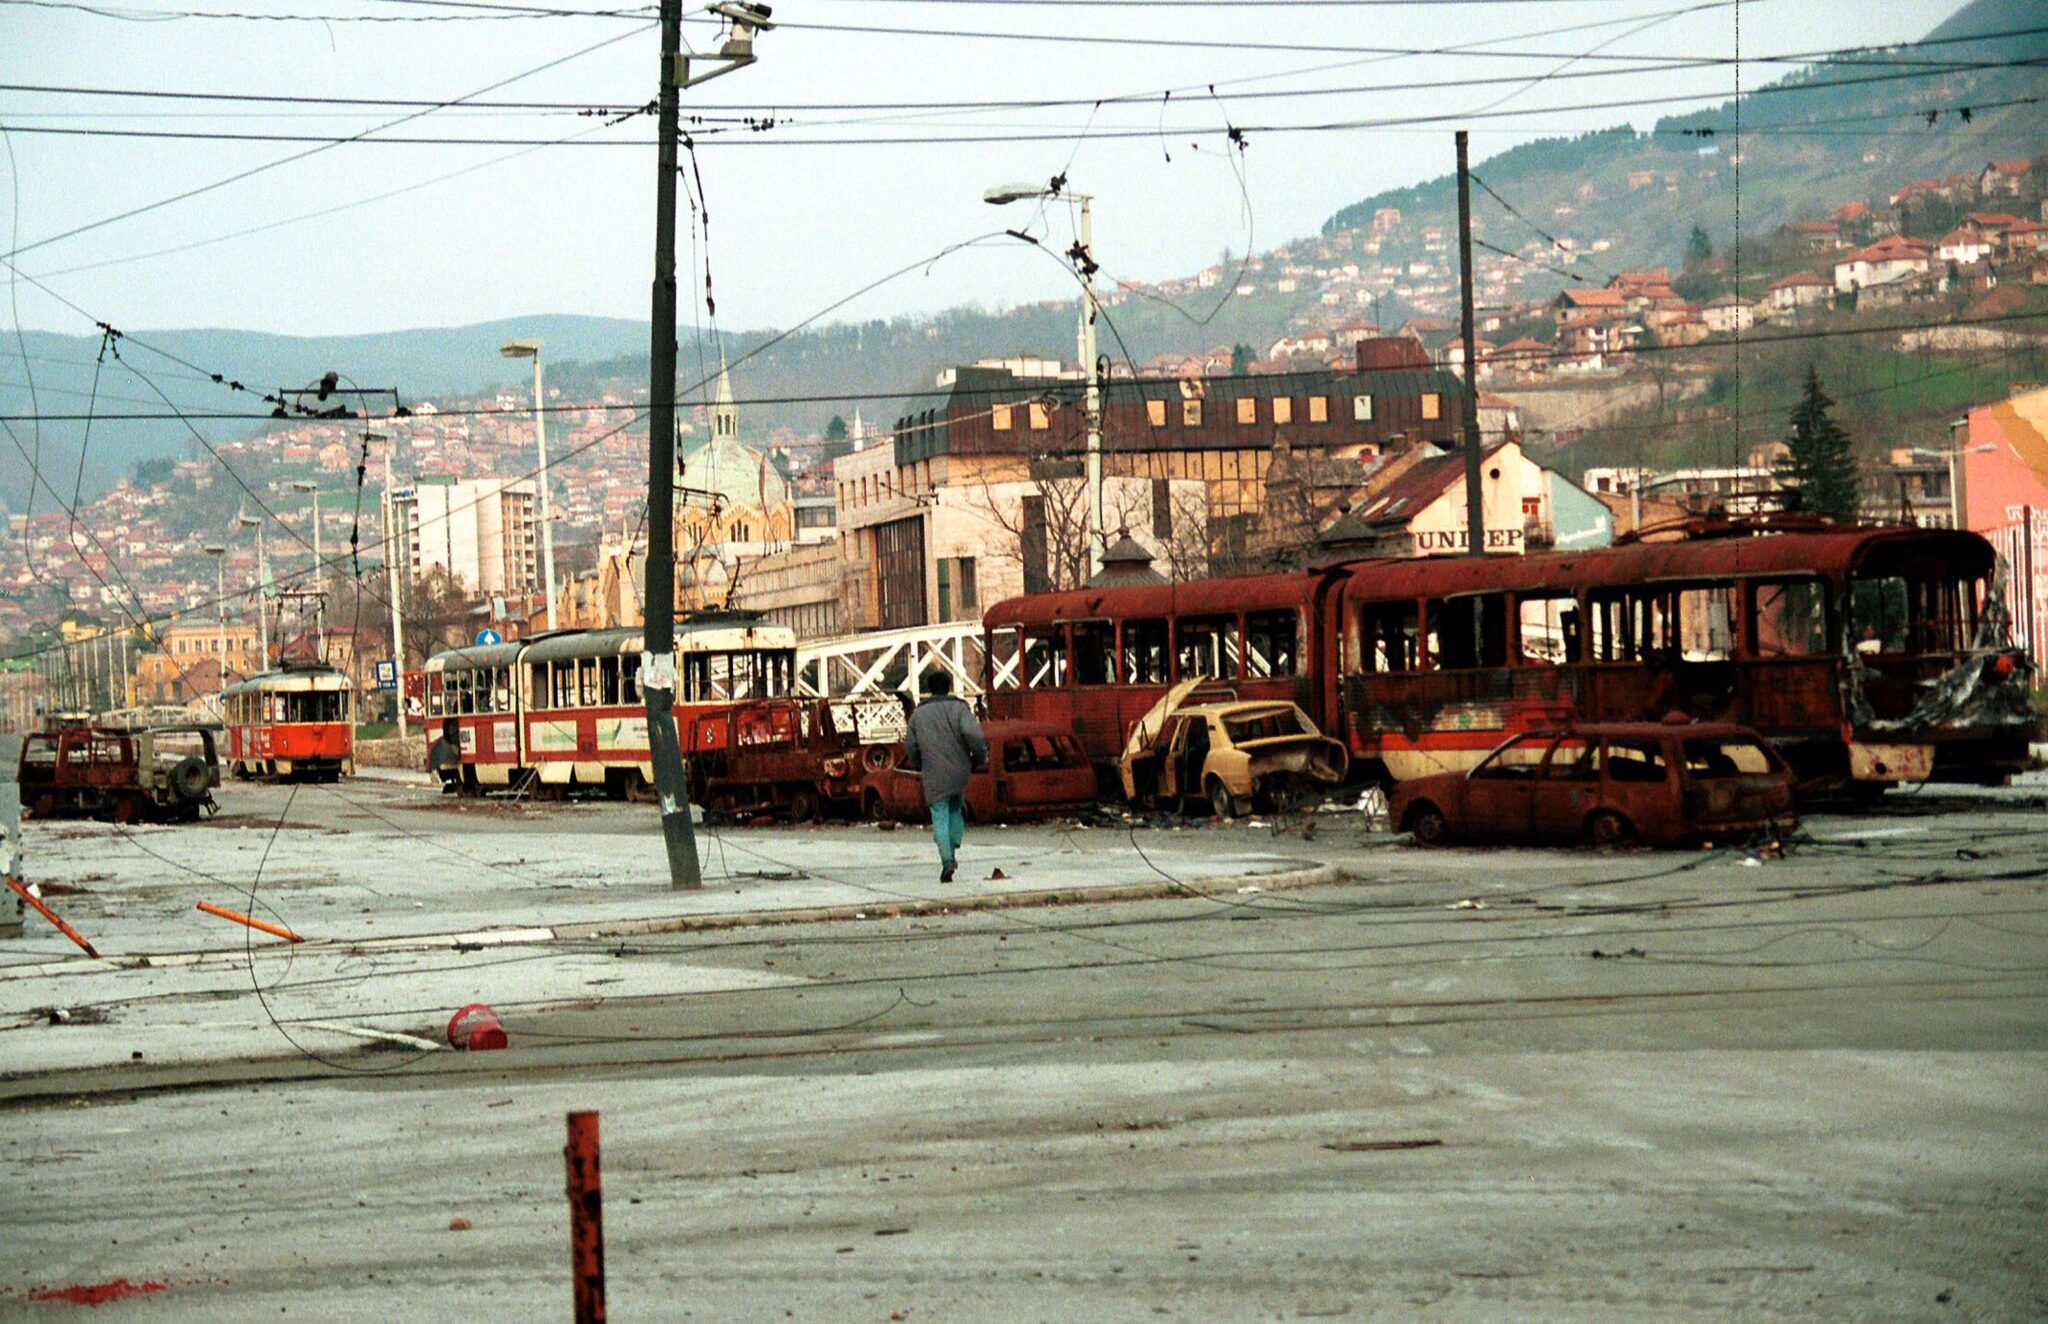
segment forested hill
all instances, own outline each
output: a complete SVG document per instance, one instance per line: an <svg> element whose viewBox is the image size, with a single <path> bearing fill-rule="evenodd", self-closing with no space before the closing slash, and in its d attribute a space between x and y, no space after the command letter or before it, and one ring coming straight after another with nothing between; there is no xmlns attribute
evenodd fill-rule
<svg viewBox="0 0 2048 1324"><path fill-rule="evenodd" d="M1740 232L1754 236L1791 220L1824 218L1838 202L1883 200L1900 185L1919 178L1978 172L1991 157L2033 156L2048 145L2048 12L2029 0L1973 0L1928 35L1940 45L1827 61L1757 88L1741 100ZM1476 163L1473 169L1521 214L1580 245L1608 241L1601 268L1678 262L1695 223L1723 247L1737 232L1733 150L1738 113L1733 102L1658 120L1648 133L1621 126L1569 138L1540 139ZM1367 227L1380 208L1400 209L1406 232L1455 224L1455 178L1447 175L1414 186L1381 193L1341 209L1325 223L1325 232ZM1531 233L1479 191L1474 213L1495 241L1519 246ZM1997 68L1955 67L1928 78L1927 63L1935 59L1961 66L1997 63ZM1854 43L1855 24L1844 24L1841 44Z"/></svg>

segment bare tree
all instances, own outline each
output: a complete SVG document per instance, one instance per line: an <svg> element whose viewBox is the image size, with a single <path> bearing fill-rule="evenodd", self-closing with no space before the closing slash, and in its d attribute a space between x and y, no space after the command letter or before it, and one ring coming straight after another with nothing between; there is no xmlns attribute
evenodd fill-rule
<svg viewBox="0 0 2048 1324"><path fill-rule="evenodd" d="M992 484L984 475L970 495L974 508L1004 534L987 550L993 560L1020 565L1027 591L1060 591L1083 586L1088 578L1088 503L1085 479L1078 473L1078 461L1031 461L1028 477L1012 483ZM998 487L1014 490L1014 495L998 491Z"/></svg>

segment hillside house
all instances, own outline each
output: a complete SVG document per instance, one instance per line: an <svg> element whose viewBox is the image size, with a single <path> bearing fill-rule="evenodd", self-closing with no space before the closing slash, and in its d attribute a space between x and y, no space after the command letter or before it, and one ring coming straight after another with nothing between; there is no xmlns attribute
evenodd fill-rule
<svg viewBox="0 0 2048 1324"><path fill-rule="evenodd" d="M1992 160L1985 166L1977 181L1980 195L1987 197L1996 195L2020 196L2034 170L2034 161L2024 158Z"/></svg>
<svg viewBox="0 0 2048 1324"><path fill-rule="evenodd" d="M1715 296L1702 307L1700 317L1711 333L1718 334L1735 334L1750 329L1758 319L1758 305L1731 293Z"/></svg>
<svg viewBox="0 0 2048 1324"><path fill-rule="evenodd" d="M1893 282L1904 276L1927 273L1936 246L1928 241L1893 235L1853 252L1833 265L1834 286L1838 292L1852 292L1872 285Z"/></svg>
<svg viewBox="0 0 2048 1324"><path fill-rule="evenodd" d="M1801 309L1818 305L1824 306L1832 296L1833 286L1826 280L1811 272L1800 271L1773 283L1768 289L1768 299L1773 316L1795 314Z"/></svg>
<svg viewBox="0 0 2048 1324"><path fill-rule="evenodd" d="M1846 246L1839 222L1832 220L1791 222L1781 226L1781 233L1800 242L1815 253L1834 251Z"/></svg>
<svg viewBox="0 0 2048 1324"><path fill-rule="evenodd" d="M1950 231L1938 241L1936 256L1941 262L1967 265L1983 261L1996 251L1996 241L1987 235L1981 227L1966 222Z"/></svg>

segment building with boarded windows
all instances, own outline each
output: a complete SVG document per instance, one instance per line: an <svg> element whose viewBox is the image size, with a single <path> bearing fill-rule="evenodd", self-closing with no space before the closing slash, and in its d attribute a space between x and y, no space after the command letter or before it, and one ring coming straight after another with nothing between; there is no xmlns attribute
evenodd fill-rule
<svg viewBox="0 0 2048 1324"><path fill-rule="evenodd" d="M935 390L908 400L885 442L834 461L834 487L846 574L848 629L889 628L976 616L981 606L1014 593L1077 587L1086 576L1085 417L1080 373L1047 360L1010 360L954 369L940 375ZM1456 444L1462 433L1462 385L1456 375L1432 366L1419 341L1401 337L1361 340L1354 367L1251 376L1112 379L1103 388L1104 523L1111 541L1127 532L1169 577L1186 578L1238 569L1268 502L1267 478L1276 454L1365 464L1422 442Z"/></svg>

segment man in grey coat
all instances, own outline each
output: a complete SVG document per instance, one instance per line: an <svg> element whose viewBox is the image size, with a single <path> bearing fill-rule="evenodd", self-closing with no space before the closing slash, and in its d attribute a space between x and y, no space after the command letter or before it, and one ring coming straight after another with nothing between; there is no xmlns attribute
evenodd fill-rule
<svg viewBox="0 0 2048 1324"><path fill-rule="evenodd" d="M915 708L908 719L905 745L906 763L921 770L925 796L931 815L934 835L942 867L940 882L952 882L956 871L955 852L964 839L964 797L972 771L988 767L988 746L983 732L969 705L952 694L952 674L939 670L923 678L928 696Z"/></svg>

